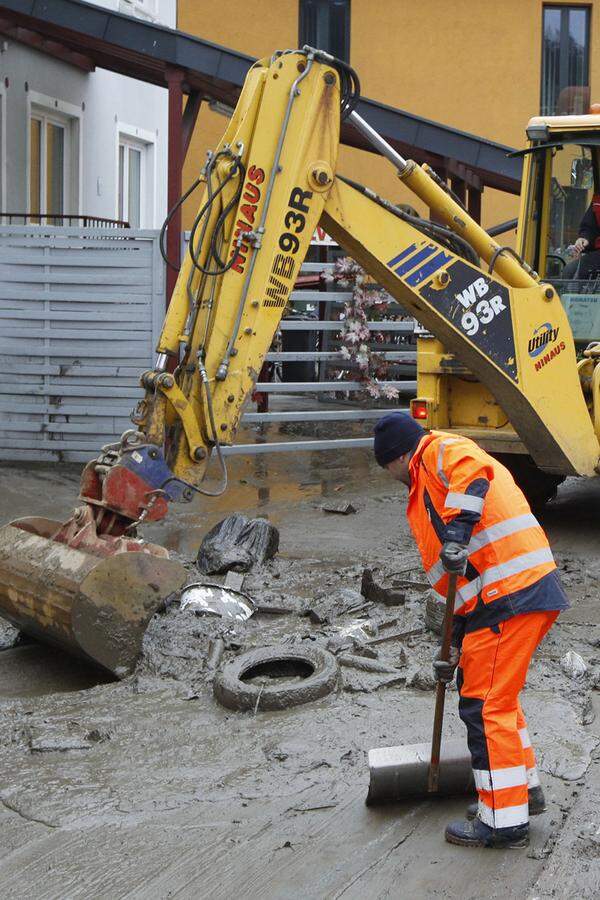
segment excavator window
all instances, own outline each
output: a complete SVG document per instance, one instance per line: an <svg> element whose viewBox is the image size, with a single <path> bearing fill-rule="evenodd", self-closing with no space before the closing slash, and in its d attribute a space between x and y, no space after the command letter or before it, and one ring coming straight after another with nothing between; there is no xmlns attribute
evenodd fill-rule
<svg viewBox="0 0 600 900"><path fill-rule="evenodd" d="M574 246L580 233L584 216L589 220L593 197L600 194L600 137L595 135L586 140L564 135L553 135L551 143L532 148L530 155L523 249L527 260L544 278L556 287L565 306L578 348L584 348L591 340L600 340L600 239L597 250L591 242L582 255L576 255ZM597 232L600 238L600 223Z"/></svg>

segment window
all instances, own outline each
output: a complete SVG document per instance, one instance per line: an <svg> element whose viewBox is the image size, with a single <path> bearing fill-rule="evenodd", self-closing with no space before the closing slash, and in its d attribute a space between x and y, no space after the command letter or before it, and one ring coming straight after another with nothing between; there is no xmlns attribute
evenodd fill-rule
<svg viewBox="0 0 600 900"><path fill-rule="evenodd" d="M118 183L118 218L129 223L131 228L141 228L144 219L143 210L145 156L146 150L145 145L121 138L119 144Z"/></svg>
<svg viewBox="0 0 600 900"><path fill-rule="evenodd" d="M66 201L66 178L68 130L65 123L41 112L36 112L30 116L29 190L29 205L30 221L38 223L42 220L50 224L59 224L65 211Z"/></svg>
<svg viewBox="0 0 600 900"><path fill-rule="evenodd" d="M561 6L545 6L543 10L542 84L541 91L541 115L572 114L587 113L589 105L589 9L585 7Z"/></svg>
<svg viewBox="0 0 600 900"><path fill-rule="evenodd" d="M350 53L350 0L300 0L299 17L299 46L308 45L325 51L349 63Z"/></svg>

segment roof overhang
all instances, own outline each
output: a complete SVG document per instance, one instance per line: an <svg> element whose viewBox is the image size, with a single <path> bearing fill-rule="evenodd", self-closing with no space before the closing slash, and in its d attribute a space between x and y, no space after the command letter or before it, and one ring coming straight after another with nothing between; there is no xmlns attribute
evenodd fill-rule
<svg viewBox="0 0 600 900"><path fill-rule="evenodd" d="M191 35L77 0L0 0L0 32L44 52L59 56L72 64L89 71L97 66L150 83L166 87L170 73L175 69L182 72L184 93L197 93L207 100L235 106L247 72L255 60L251 57ZM396 149L403 155L447 171L477 187L487 186L512 193L519 193L522 167L521 159L506 157L512 148L460 131L363 97L357 111ZM353 127L345 123L342 128L342 143L371 151L371 147Z"/></svg>

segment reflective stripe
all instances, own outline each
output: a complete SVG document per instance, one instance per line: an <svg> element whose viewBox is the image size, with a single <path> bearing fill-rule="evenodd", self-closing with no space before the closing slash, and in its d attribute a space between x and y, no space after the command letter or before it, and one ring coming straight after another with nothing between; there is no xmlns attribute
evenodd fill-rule
<svg viewBox="0 0 600 900"><path fill-rule="evenodd" d="M536 787L540 785L540 781L538 771L536 766L526 769L527 782L528 788Z"/></svg>
<svg viewBox="0 0 600 900"><path fill-rule="evenodd" d="M518 556L507 562L489 568L481 575L457 589L457 597L464 603L474 598L488 585L528 570L546 562L554 562L551 548L547 547ZM436 584L441 575L433 580L437 564L425 573L432 586ZM445 597L434 590L434 597L436 601L445 603Z"/></svg>
<svg viewBox="0 0 600 900"><path fill-rule="evenodd" d="M457 508L468 511L477 513L481 513L484 503L484 498L477 497L472 495L454 492L448 492L445 502L445 508Z"/></svg>
<svg viewBox="0 0 600 900"><path fill-rule="evenodd" d="M539 523L533 514L529 513L500 522L482 530L472 537L467 547L469 555L473 554L485 546L503 538L533 527L539 527ZM443 564L438 560L427 572L428 579L433 586L444 576Z"/></svg>
<svg viewBox="0 0 600 900"><path fill-rule="evenodd" d="M488 585L525 571L547 562L553 562L553 556L549 546L516 557L509 561L489 568L479 577L460 588L459 593L464 602L473 598Z"/></svg>
<svg viewBox="0 0 600 900"><path fill-rule="evenodd" d="M539 523L533 514L530 513L505 520L490 526L474 535L468 545L468 550L470 554L476 552L484 546L511 535L533 527L539 527Z"/></svg>
<svg viewBox="0 0 600 900"><path fill-rule="evenodd" d="M478 790L490 791L513 787L525 786L527 782L526 775L526 770L524 765L492 770L473 770L474 775L475 785Z"/></svg>
<svg viewBox="0 0 600 900"><path fill-rule="evenodd" d="M498 828L511 827L528 823L529 819L529 810L528 803L516 806L493 810L479 799L478 810L478 818L483 822L493 828Z"/></svg>
<svg viewBox="0 0 600 900"><path fill-rule="evenodd" d="M527 727L519 729L519 734L521 741L521 743L524 750L532 746L531 743Z"/></svg>
<svg viewBox="0 0 600 900"><path fill-rule="evenodd" d="M437 475L445 486L445 487L449 487L449 481L443 469L443 453L446 446L451 443L456 442L459 438L448 438L441 442L438 449L437 466Z"/></svg>

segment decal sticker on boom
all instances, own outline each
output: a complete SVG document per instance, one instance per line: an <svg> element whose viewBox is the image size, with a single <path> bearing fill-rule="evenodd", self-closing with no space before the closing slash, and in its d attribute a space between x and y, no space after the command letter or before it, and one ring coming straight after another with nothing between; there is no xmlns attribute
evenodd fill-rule
<svg viewBox="0 0 600 900"><path fill-rule="evenodd" d="M517 381L514 339L508 289L491 278L477 274L473 268L451 254L431 244L418 249L415 243L400 252L387 263L388 267L411 288L418 287L420 295L448 321L461 332L470 338L479 349L511 378ZM447 287L434 287L429 279L437 270L444 266L450 277Z"/></svg>
<svg viewBox="0 0 600 900"><path fill-rule="evenodd" d="M274 257L265 294L264 307L282 308L286 305L289 294L293 285L295 267L298 260L297 254L300 247L300 237L306 225L306 216L310 211L308 202L313 196L312 191L305 191L298 187L294 187L291 192L286 213L284 217L284 230L280 235L278 242L279 252Z"/></svg>

